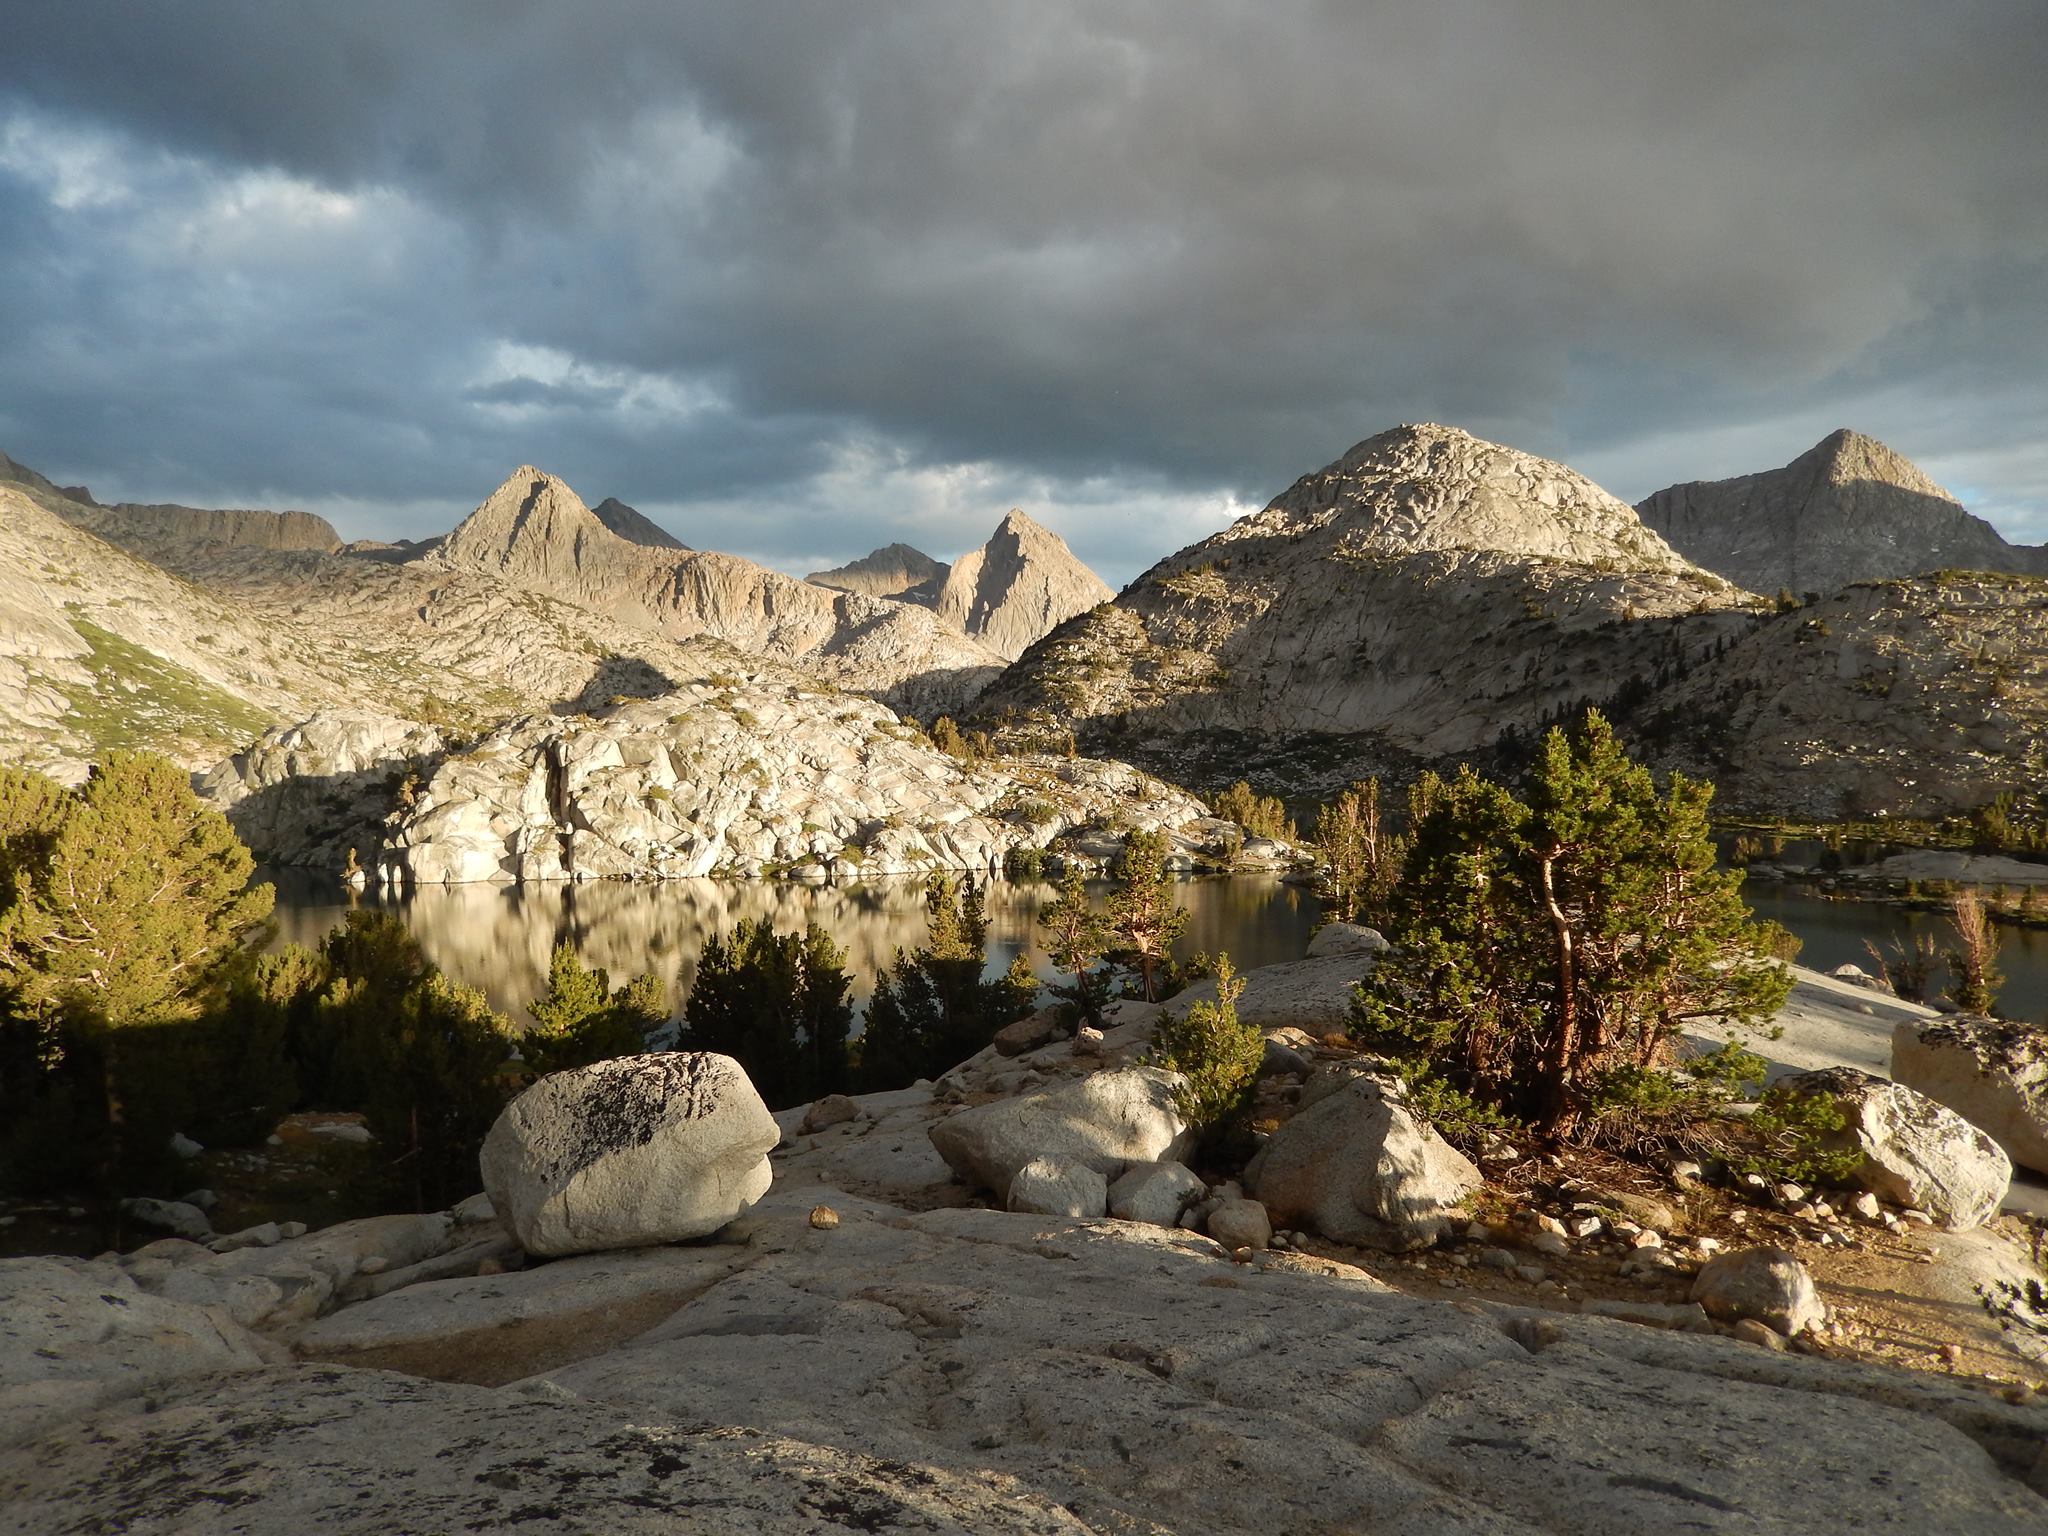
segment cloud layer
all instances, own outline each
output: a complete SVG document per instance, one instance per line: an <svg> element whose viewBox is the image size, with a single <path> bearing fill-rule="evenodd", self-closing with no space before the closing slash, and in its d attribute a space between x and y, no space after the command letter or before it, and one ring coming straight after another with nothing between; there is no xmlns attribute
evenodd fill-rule
<svg viewBox="0 0 2048 1536"><path fill-rule="evenodd" d="M1117 581L1397 420L1440 419L1571 461L1622 494L1783 462L1839 424L1888 439L2017 537L2048 538L2048 210L2040 146L2048 142L2048 16L2037 3L1507 4L950 3L559 6L371 0L320 8L189 0L81 24L74 6L16 7L0 99L0 448L103 493L316 506L364 533L423 533L461 513L522 460L666 518L681 537L802 568L900 537L950 555L1023 503Z"/></svg>

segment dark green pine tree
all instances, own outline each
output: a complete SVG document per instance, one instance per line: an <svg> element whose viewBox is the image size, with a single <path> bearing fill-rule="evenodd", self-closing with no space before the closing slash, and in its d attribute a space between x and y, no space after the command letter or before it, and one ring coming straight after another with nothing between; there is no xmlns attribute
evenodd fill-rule
<svg viewBox="0 0 2048 1536"><path fill-rule="evenodd" d="M861 1041L858 1079L864 1091L879 1091L940 1074L985 1047L999 1029L1030 1011L1039 990L1037 980L1020 956L1001 979L985 980L987 924L980 888L941 872L929 876L925 892L928 924L927 944L913 951L898 950L894 965L877 978Z"/></svg>
<svg viewBox="0 0 2048 1536"><path fill-rule="evenodd" d="M789 1107L844 1088L848 1079L847 1044L852 1018L844 953L815 922L801 934L777 934L770 923L741 919L731 935L712 938L701 955L679 1042L683 1049L720 1052L737 1060L771 1108Z"/></svg>
<svg viewBox="0 0 2048 1536"><path fill-rule="evenodd" d="M667 1020L666 991L660 977L642 973L614 992L605 969L584 967L571 941L559 941L551 955L547 991L527 1008L534 1025L520 1038L520 1053L532 1073L540 1075L644 1051L648 1032Z"/></svg>
<svg viewBox="0 0 2048 1536"><path fill-rule="evenodd" d="M1739 895L1741 873L1716 870L1707 814L1713 788L1674 774L1663 789L1627 755L1605 718L1589 710L1576 731L1551 730L1541 745L1523 799L1465 769L1450 781L1428 779L1417 797L1411 849L1388 906L1390 951L1361 990L1358 1022L1379 1043L1400 1048L1455 1089L1559 1139L1595 1137L1605 1097L1615 1085L1671 1069L1687 1026L1716 1018L1754 1026L1773 1015L1789 991L1783 931L1755 920Z"/></svg>
<svg viewBox="0 0 2048 1536"><path fill-rule="evenodd" d="M1061 972L1073 976L1072 986L1053 986L1053 993L1072 1005L1083 1019L1091 1023L1099 1022L1101 1009L1109 995L1109 973L1097 967L1112 942L1109 919L1092 907L1080 869L1070 865L1063 875L1057 898L1042 910L1038 918L1050 957Z"/></svg>

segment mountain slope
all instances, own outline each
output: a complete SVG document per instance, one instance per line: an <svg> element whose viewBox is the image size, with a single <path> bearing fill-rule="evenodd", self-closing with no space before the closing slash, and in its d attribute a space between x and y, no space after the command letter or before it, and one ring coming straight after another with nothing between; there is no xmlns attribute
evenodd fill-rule
<svg viewBox="0 0 2048 1536"><path fill-rule="evenodd" d="M1130 751L1185 772L1192 736L1224 734L1241 740L1241 758L1216 770L1276 775L1269 744L1293 734L1329 738L1338 777L1363 761L1440 758L1480 751L1582 702L1653 686L1660 669L1711 650L1721 634L1741 628L1745 595L1686 561L1641 524L1629 507L1567 468L1436 425L1383 432L1286 490L1265 509L1154 566L1113 601L1059 628L1003 675L979 706L992 721L1009 713L1118 740Z"/></svg>
<svg viewBox="0 0 2048 1536"><path fill-rule="evenodd" d="M941 619L1011 660L1065 620L1107 601L1114 593L1072 553L1062 539L1014 508L984 545L962 556L952 567L939 590L935 607Z"/></svg>
<svg viewBox="0 0 2048 1536"><path fill-rule="evenodd" d="M1646 498L1637 508L1644 522L1698 563L1754 591L1832 594L1852 581L1878 580L1944 569L2048 573L2048 550L2009 544L1991 525L1972 515L1909 461L1876 440L1840 429L1783 468L1726 480L1673 485Z"/></svg>
<svg viewBox="0 0 2048 1536"><path fill-rule="evenodd" d="M2039 789L2044 744L2048 744L2048 580L2005 573L1950 572L1851 585L1831 596L1755 622L1751 630L1644 701L1623 728L1663 763L1717 781L1720 806L1776 817L1861 818L1877 815L1941 817L1974 807L2006 789L2028 795Z"/></svg>
<svg viewBox="0 0 2048 1536"><path fill-rule="evenodd" d="M608 530L629 541L647 547L682 551L691 548L636 510L615 498L607 498L592 510L594 515Z"/></svg>
<svg viewBox="0 0 2048 1536"><path fill-rule="evenodd" d="M344 689L325 670L323 648L308 632L270 623L72 525L12 484L0 485L0 752L9 760L73 780L92 757L114 747L157 750L189 765L207 761L278 720L345 697Z"/></svg>
<svg viewBox="0 0 2048 1536"><path fill-rule="evenodd" d="M812 584L877 598L894 597L931 606L951 567L906 544L895 541L845 565L807 575L804 579Z"/></svg>

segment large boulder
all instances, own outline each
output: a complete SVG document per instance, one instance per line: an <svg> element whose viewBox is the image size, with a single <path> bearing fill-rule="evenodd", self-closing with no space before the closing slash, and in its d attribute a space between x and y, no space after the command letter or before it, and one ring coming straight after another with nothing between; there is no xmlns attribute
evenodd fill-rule
<svg viewBox="0 0 2048 1536"><path fill-rule="evenodd" d="M1790 1094L1830 1098L1845 1115L1847 1124L1832 1137L1838 1146L1860 1150L1863 1159L1854 1177L1859 1184L1885 1200L1926 1211L1939 1225L1958 1230L1978 1226L1995 1215L2011 1184L2011 1162L1995 1141L1958 1114L1911 1087L1844 1066L1785 1077L1777 1086Z"/></svg>
<svg viewBox="0 0 2048 1536"><path fill-rule="evenodd" d="M1789 1338L1825 1322L1825 1309L1810 1273L1794 1254L1776 1247L1759 1247L1717 1255L1702 1267L1691 1290L1691 1300L1699 1304L1711 1318L1730 1323L1746 1319L1762 1323Z"/></svg>
<svg viewBox="0 0 2048 1536"><path fill-rule="evenodd" d="M557 1255L675 1242L707 1235L728 1223L767 1192L772 1178L767 1155L780 1139L777 1125L737 1061L715 1053L667 1053L624 1057L543 1077L507 1106L487 1136L480 1159L484 1181L498 1214L529 1253Z"/></svg>
<svg viewBox="0 0 2048 1536"><path fill-rule="evenodd" d="M1337 1241L1395 1251L1429 1245L1445 1230L1445 1213L1480 1186L1479 1170L1408 1108L1396 1089L1379 1078L1361 1076L1319 1079L1304 1096L1303 1107L1272 1136L1246 1169L1246 1188L1280 1224L1307 1227Z"/></svg>
<svg viewBox="0 0 2048 1536"><path fill-rule="evenodd" d="M1378 937L1370 930L1343 925L1346 929L1306 959L1255 968L1243 974L1244 988L1234 1005L1238 1018L1263 1030L1294 1026L1317 1038L1348 1030L1354 987L1370 973L1379 953L1363 936ZM1196 1003L1216 1001L1216 981L1212 977L1195 983L1165 1002L1166 1011L1176 1017L1184 1017Z"/></svg>
<svg viewBox="0 0 2048 1536"><path fill-rule="evenodd" d="M1306 956L1313 959L1345 954L1376 954L1388 948L1388 942L1378 930L1365 925L1333 920L1318 929L1307 946Z"/></svg>
<svg viewBox="0 0 2048 1536"><path fill-rule="evenodd" d="M2048 1174L2048 1030L2039 1025L1973 1016L1962 1016L1922 1022L1907 1020L1894 1024L1892 1039L1892 1077L1955 1111L1998 1143L2015 1164Z"/></svg>
<svg viewBox="0 0 2048 1536"><path fill-rule="evenodd" d="M1132 1164L1179 1157L1191 1144L1193 1136L1175 1104L1175 1092L1184 1080L1176 1073L1153 1067L1129 1066L1097 1072L1061 1087L959 1111L929 1128L930 1142L959 1177L998 1194L1007 1194L1019 1171L1035 1159L1045 1157L1087 1167L1112 1180Z"/></svg>

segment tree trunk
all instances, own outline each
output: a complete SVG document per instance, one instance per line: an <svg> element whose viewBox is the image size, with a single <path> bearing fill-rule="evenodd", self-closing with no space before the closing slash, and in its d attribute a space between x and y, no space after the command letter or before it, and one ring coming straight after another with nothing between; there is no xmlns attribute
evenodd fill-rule
<svg viewBox="0 0 2048 1536"><path fill-rule="evenodd" d="M1558 996L1554 1031L1542 1081L1542 1118L1539 1128L1554 1139L1569 1133L1575 1113L1568 1087L1577 1051L1577 1020L1574 941L1569 922L1556 896L1555 866L1562 849L1555 847L1538 852L1541 893L1555 934L1555 980Z"/></svg>

